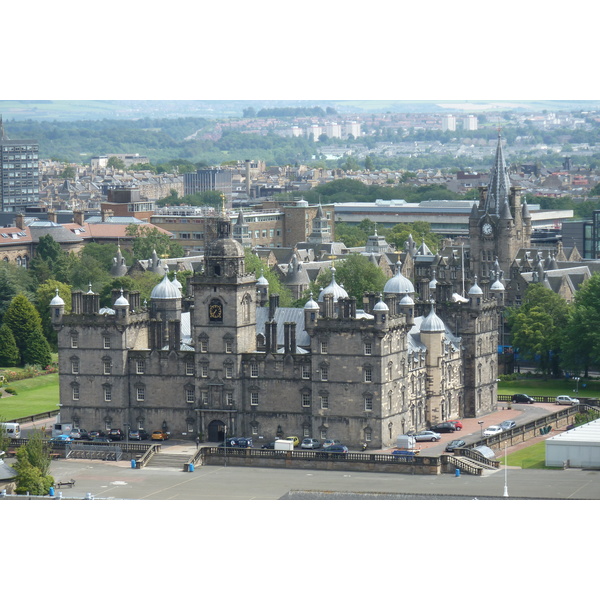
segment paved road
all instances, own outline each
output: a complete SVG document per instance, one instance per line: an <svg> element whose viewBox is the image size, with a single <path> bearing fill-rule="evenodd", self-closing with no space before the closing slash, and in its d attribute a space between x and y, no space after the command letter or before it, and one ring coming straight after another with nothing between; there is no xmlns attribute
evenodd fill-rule
<svg viewBox="0 0 600 600"><path fill-rule="evenodd" d="M505 473L504 468L483 477L463 475L459 477L449 474L434 476L328 471L208 466L198 467L193 473L166 468L131 469L129 462L107 463L89 460L59 460L52 463L52 475L58 480L76 479L75 488L62 490L63 497L84 497L89 491L95 498L118 499L180 500L267 500L280 499L293 490L306 491L335 492L360 498L364 493L397 494L456 495L467 497L490 497L499 499L503 498ZM522 470L518 468L508 468L507 475L509 498L580 499L600 499L600 472L575 469L563 470Z"/></svg>

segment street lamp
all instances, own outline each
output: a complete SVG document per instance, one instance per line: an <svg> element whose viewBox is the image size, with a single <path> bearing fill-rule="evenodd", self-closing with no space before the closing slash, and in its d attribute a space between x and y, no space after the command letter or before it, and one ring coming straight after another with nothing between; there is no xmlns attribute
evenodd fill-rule
<svg viewBox="0 0 600 600"><path fill-rule="evenodd" d="M484 421L478 421L478 423L480 426L480 434L482 438L483 436L483 427Z"/></svg>
<svg viewBox="0 0 600 600"><path fill-rule="evenodd" d="M226 466L227 450L227 427L225 424L224 429L224 466Z"/></svg>
<svg viewBox="0 0 600 600"><path fill-rule="evenodd" d="M575 377L573 378L576 383L576 390L572 390L576 393L578 393L578 389L580 378L581 377Z"/></svg>
<svg viewBox="0 0 600 600"><path fill-rule="evenodd" d="M505 467L504 472L505 470L504 487L504 491L503 495L504 497L508 497L509 496L508 492L507 479L507 472L508 468L507 459L507 443L505 440Z"/></svg>

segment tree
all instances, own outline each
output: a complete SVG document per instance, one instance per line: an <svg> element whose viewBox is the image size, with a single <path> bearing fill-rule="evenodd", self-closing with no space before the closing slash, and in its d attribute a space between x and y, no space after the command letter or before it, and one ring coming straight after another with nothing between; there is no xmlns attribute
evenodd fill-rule
<svg viewBox="0 0 600 600"><path fill-rule="evenodd" d="M23 294L19 294L13 299L6 312L3 321L11 330L19 351L21 365L25 364L23 358L26 348L27 342L32 332L37 330L42 331L42 323L40 315L33 305Z"/></svg>
<svg viewBox="0 0 600 600"><path fill-rule="evenodd" d="M35 307L41 317L42 323L42 330L45 337L55 350L57 346L57 332L52 328L50 303L56 295L57 289L59 295L65 303L65 313L68 314L71 310L71 287L61 282L54 280L48 280L47 282L39 286L36 292Z"/></svg>
<svg viewBox="0 0 600 600"><path fill-rule="evenodd" d="M434 252L441 247L441 240L440 236L432 232L430 228L430 223L417 221L412 223L402 223L395 225L385 236L387 243L395 246L397 250L401 251L404 246L410 235L418 246L424 241L431 251Z"/></svg>
<svg viewBox="0 0 600 600"><path fill-rule="evenodd" d="M365 292L382 292L386 282L387 278L381 269L370 261L366 256L359 254L350 254L346 259L336 262L336 269L335 278L337 283L343 286L349 296L353 296L362 302L362 298ZM331 281L331 272L323 272L318 277L316 283L312 288L313 294L316 294L320 288L326 287Z"/></svg>
<svg viewBox="0 0 600 600"><path fill-rule="evenodd" d="M52 361L51 348L41 329L42 328L32 331L26 341L26 345L22 355L22 363L26 365L38 365L43 368L47 367Z"/></svg>
<svg viewBox="0 0 600 600"><path fill-rule="evenodd" d="M288 307L292 306L293 302L291 293L289 289L283 285L275 273L263 263L261 259L248 248L245 248L245 262L246 272L250 273L254 273L257 278L263 275L269 284L269 295L274 294L279 295L279 306L284 307Z"/></svg>
<svg viewBox="0 0 600 600"><path fill-rule="evenodd" d="M0 367L6 367L17 366L19 363L20 354L11 330L5 323L0 326Z"/></svg>
<svg viewBox="0 0 600 600"><path fill-rule="evenodd" d="M565 338L563 360L563 366L570 371L577 373L583 372L587 377L590 366L600 364L600 338L598 334L600 326L600 274L596 273L586 280L576 293L569 317Z"/></svg>
<svg viewBox="0 0 600 600"><path fill-rule="evenodd" d="M124 170L125 168L125 164L123 160L118 158L119 157L110 157L107 162L107 166L113 169L118 170Z"/></svg>
<svg viewBox="0 0 600 600"><path fill-rule="evenodd" d="M528 286L523 305L507 310L507 321L512 333L512 343L526 359L539 359L542 373L546 375L559 375L560 356L567 329L569 307L564 299L540 283Z"/></svg>
<svg viewBox="0 0 600 600"><path fill-rule="evenodd" d="M159 257L177 258L184 255L183 249L177 242L173 240L169 234L162 233L156 228L146 225L131 224L126 229L127 235L134 237L133 246L133 250L134 260L148 260L152 255L154 250Z"/></svg>
<svg viewBox="0 0 600 600"><path fill-rule="evenodd" d="M76 169L71 165L67 165L64 170L60 173L60 177L66 179L74 179L76 175Z"/></svg>
<svg viewBox="0 0 600 600"><path fill-rule="evenodd" d="M64 282L68 281L68 254L61 248L59 243L49 234L41 236L37 245L35 257L30 261L30 267L36 280L40 284L51 278Z"/></svg>
<svg viewBox="0 0 600 600"><path fill-rule="evenodd" d="M17 459L14 468L17 473L15 490L17 494L27 494L39 496L47 495L54 483L54 478L49 474L50 460L47 446L44 442L40 430L34 430L32 437L30 437L26 445L19 448L16 454Z"/></svg>

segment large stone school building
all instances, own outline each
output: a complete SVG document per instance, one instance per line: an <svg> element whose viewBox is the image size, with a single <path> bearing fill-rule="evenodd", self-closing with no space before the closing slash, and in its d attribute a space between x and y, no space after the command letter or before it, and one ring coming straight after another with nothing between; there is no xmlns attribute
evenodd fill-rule
<svg viewBox="0 0 600 600"><path fill-rule="evenodd" d="M381 292L365 294L359 303L338 284L332 267L330 284L301 308L280 308L277 295L269 295L266 279L246 272L243 246L232 238L231 223L225 217L220 221L218 238L206 248L203 265L189 280L187 298L167 274L152 292L150 304L143 306L137 292L116 292L111 307L100 307L98 294L78 291L72 293L72 310L68 315L58 293L51 303L53 324L58 333L61 419L89 430L110 428L164 430L174 438L196 438L217 443L226 435L252 437L255 443L290 436L339 439L352 449L366 441L373 448L393 446L398 435L450 419L480 416L495 410L497 401L497 355L499 306L503 303L502 290L484 291L474 282L465 298L436 305L432 298L416 298L412 282L401 274L400 263Z"/></svg>

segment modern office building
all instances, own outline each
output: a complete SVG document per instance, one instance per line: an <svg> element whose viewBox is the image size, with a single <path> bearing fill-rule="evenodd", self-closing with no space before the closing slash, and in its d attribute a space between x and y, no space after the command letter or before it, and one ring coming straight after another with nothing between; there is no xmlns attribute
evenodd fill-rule
<svg viewBox="0 0 600 600"><path fill-rule="evenodd" d="M196 172L184 174L184 195L190 195L200 193L207 191L217 191L223 193L228 201L231 201L232 191L232 171L221 169L198 169Z"/></svg>
<svg viewBox="0 0 600 600"><path fill-rule="evenodd" d="M39 206L39 146L37 140L23 139L10 139L5 133L1 116L0 119L0 205L2 211L13 212L20 212L31 206Z"/></svg>

